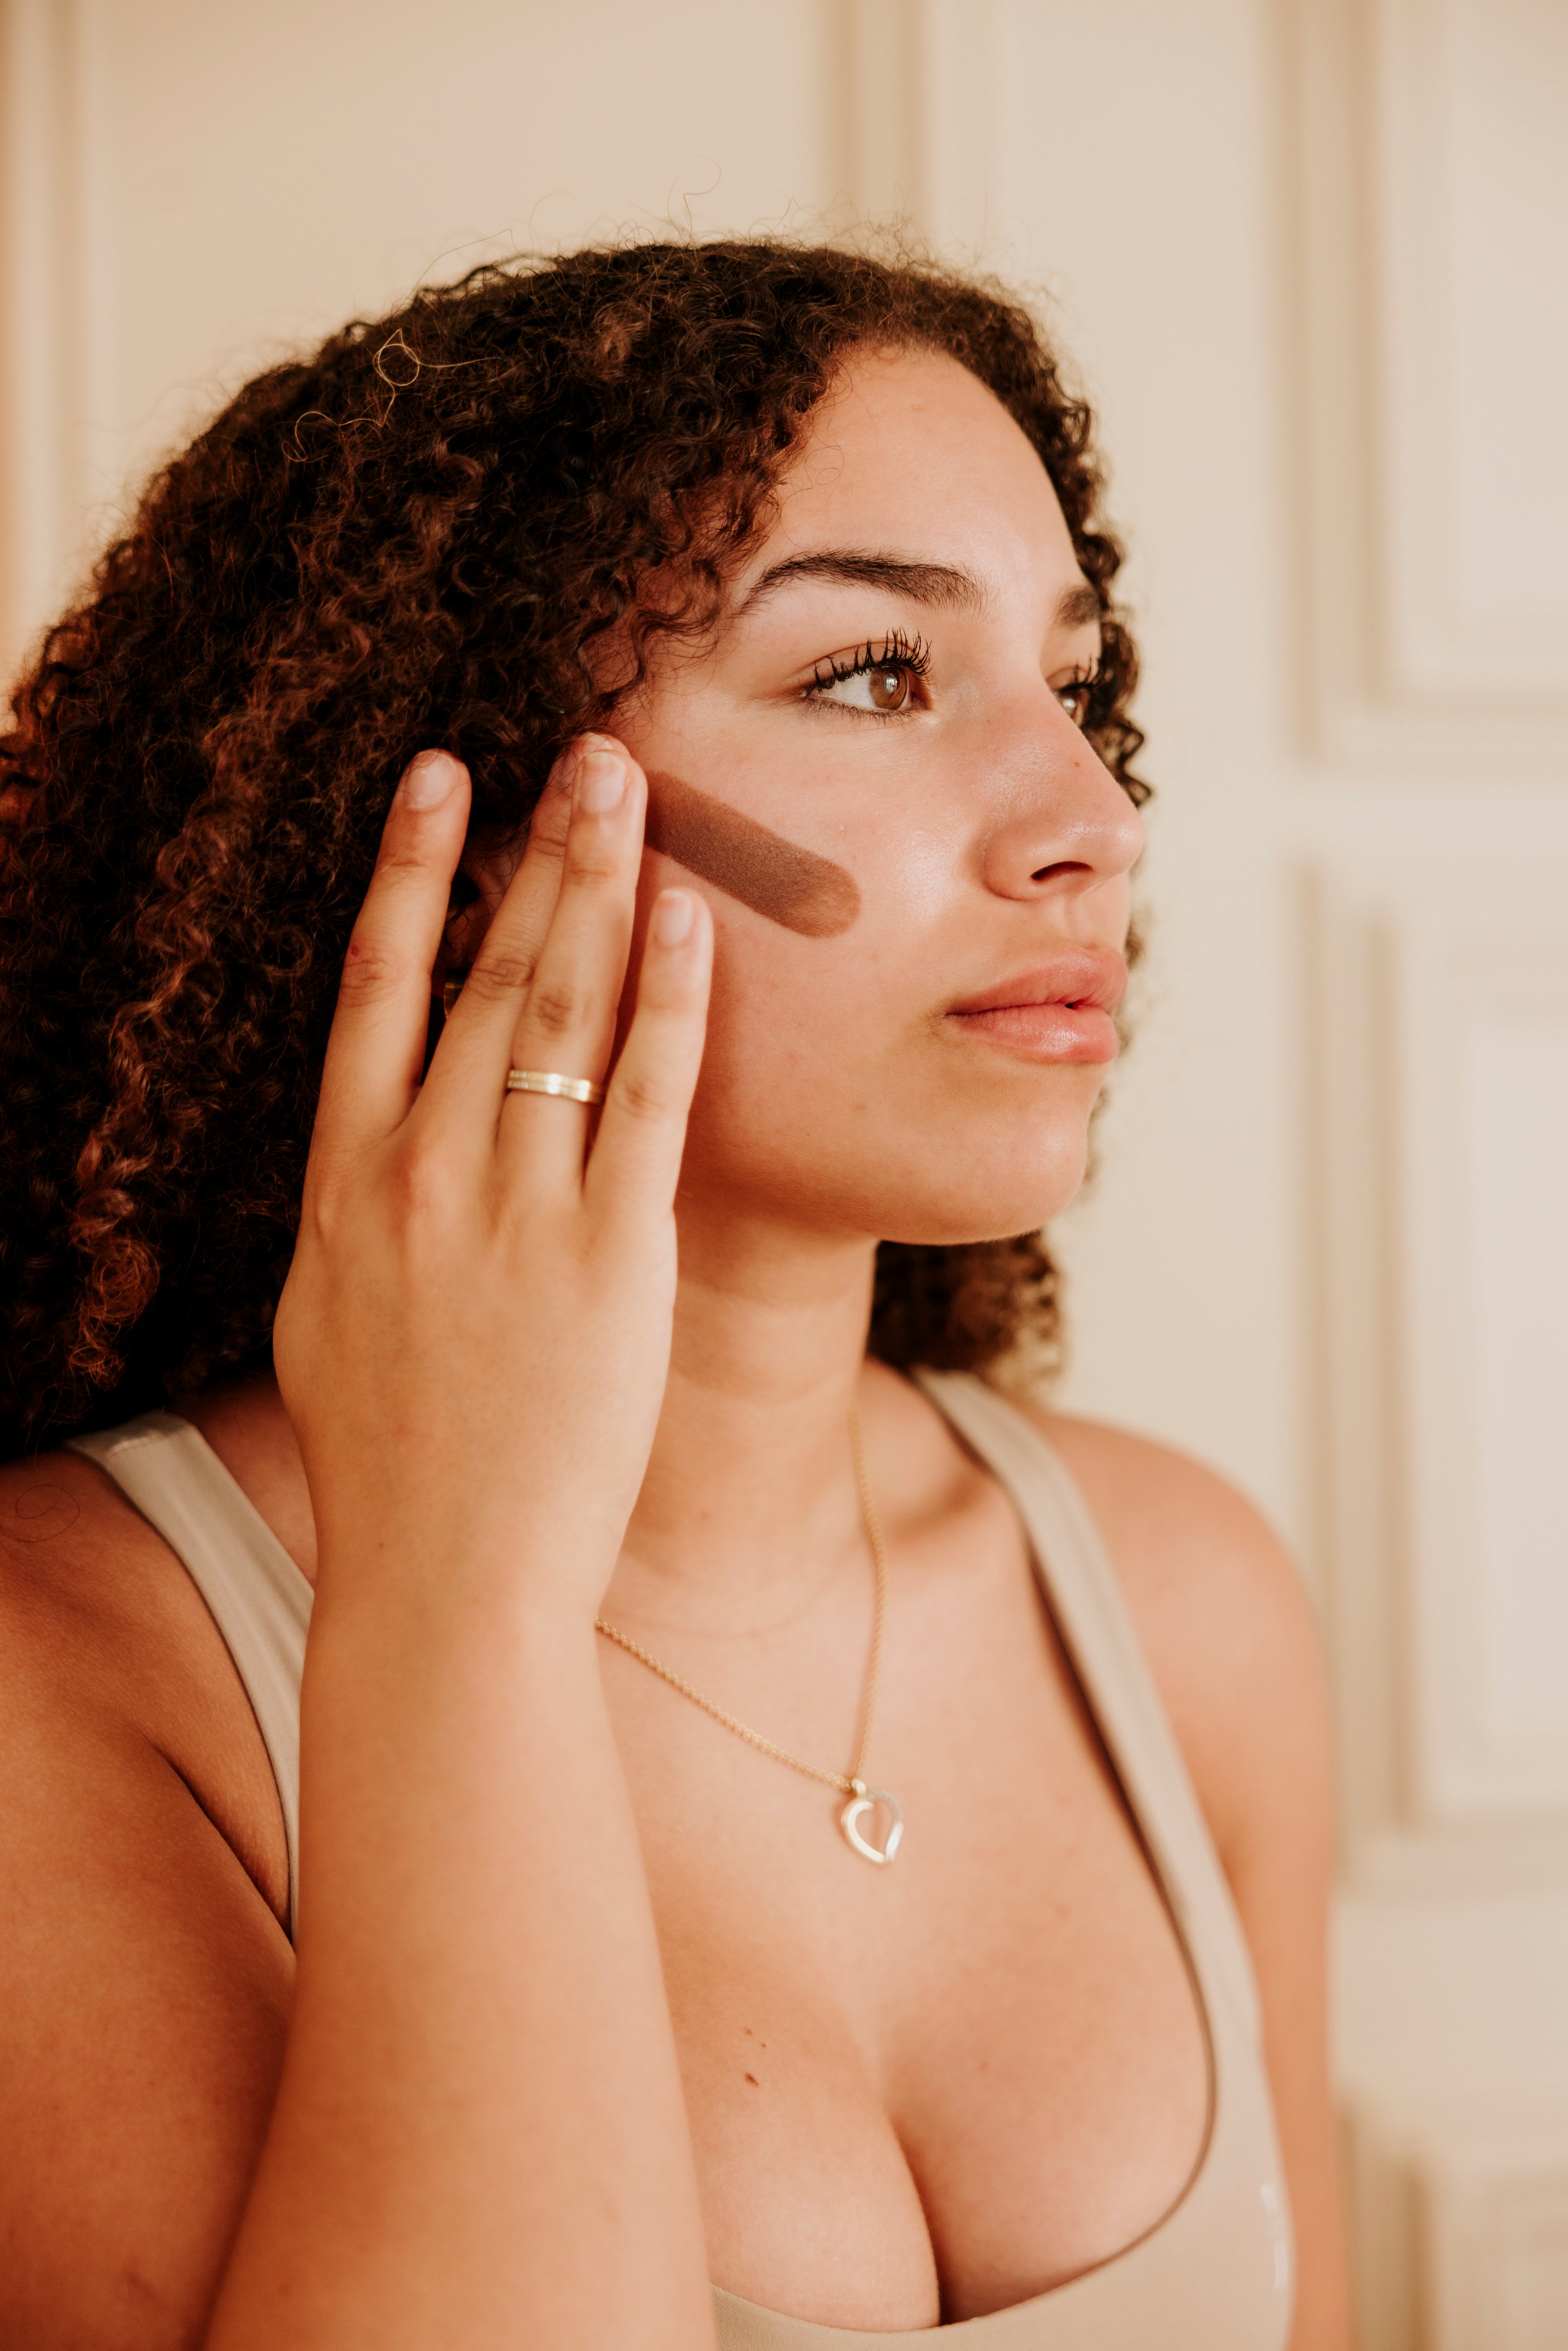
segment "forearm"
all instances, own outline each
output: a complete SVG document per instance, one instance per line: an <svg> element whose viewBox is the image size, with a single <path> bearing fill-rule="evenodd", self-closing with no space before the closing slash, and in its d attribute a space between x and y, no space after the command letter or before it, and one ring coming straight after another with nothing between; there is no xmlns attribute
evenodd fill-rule
<svg viewBox="0 0 1568 2351"><path fill-rule="evenodd" d="M279 1386L303 1456L321 1553L303 1696L300 1907L296 2006L276 2111L208 2337L210 2351L697 2351L714 2336L693 2161L640 1848L600 1686L592 1620L644 1472L667 1373L676 1263L673 1202L706 1024L713 925L699 897L663 893L644 926L633 1017L611 1070L635 915L646 783L621 747L593 737L559 762L468 982L428 1055L431 991L471 808L465 771L445 752L423 753L405 772L348 954L321 1083L297 1247L273 1331ZM507 1091L511 1067L547 1068L605 1088L601 1113Z"/></svg>
<svg viewBox="0 0 1568 2351"><path fill-rule="evenodd" d="M435 2340L564 2351L605 2345L689 2351L712 2336L693 2163L652 1917L630 1804L601 1697L593 1631L584 1613L519 1601L513 1578L381 1608L368 1588L336 1601L327 1575L307 1667L302 1740L302 1871L297 2004L277 2108L209 2341L213 2351L426 2347Z"/></svg>

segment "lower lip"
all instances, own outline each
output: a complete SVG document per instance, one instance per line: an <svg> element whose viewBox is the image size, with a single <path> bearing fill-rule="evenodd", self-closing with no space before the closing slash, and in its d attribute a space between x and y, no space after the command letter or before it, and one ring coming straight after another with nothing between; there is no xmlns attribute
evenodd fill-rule
<svg viewBox="0 0 1568 2351"><path fill-rule="evenodd" d="M948 1014L947 1019L966 1033L979 1036L1024 1058L1040 1063L1107 1063L1114 1059L1120 1047L1112 1017L1102 1009L1053 1003L999 1007L981 1011Z"/></svg>

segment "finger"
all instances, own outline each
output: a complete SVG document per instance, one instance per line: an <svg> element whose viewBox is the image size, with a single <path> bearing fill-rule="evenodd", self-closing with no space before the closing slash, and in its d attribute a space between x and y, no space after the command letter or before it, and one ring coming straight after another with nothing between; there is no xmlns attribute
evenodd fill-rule
<svg viewBox="0 0 1568 2351"><path fill-rule="evenodd" d="M524 854L509 882L445 1022L426 1080L424 1099L430 1115L444 1116L452 1098L470 1099L493 1083L497 1064L503 1078L521 1008L559 899L571 817L577 768L583 751L609 739L590 736L574 739L555 763L530 820Z"/></svg>
<svg viewBox="0 0 1568 2351"><path fill-rule="evenodd" d="M462 852L470 805L469 778L464 765L445 751L425 750L411 762L392 801L372 879L349 944L325 1060L312 1145L313 1154L335 1155L380 1141L402 1124L417 1097L428 1039L431 976L447 914L453 875Z"/></svg>
<svg viewBox="0 0 1568 2351"><path fill-rule="evenodd" d="M634 1015L607 1092L585 1179L585 1201L608 1222L628 1221L643 1231L669 1213L678 1181L690 1106L702 1059L711 979L713 943L712 915L704 900L695 892L670 890L660 893L650 914Z"/></svg>
<svg viewBox="0 0 1568 2351"><path fill-rule="evenodd" d="M497 1064L493 1081L503 1087L507 1065L593 1082L601 1081L609 1065L631 941L642 852L645 786L641 770L622 747L595 745L580 763L559 896L503 1064ZM505 1165L525 1182L581 1176L588 1122L586 1106L536 1093L516 1092L505 1096L499 1145Z"/></svg>

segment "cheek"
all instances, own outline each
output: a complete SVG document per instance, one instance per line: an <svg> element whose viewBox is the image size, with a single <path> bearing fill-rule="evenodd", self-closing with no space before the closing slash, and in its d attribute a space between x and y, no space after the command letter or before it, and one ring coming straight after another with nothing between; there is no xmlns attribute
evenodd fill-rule
<svg viewBox="0 0 1568 2351"><path fill-rule="evenodd" d="M864 964L800 967L794 956L760 953L737 960L716 990L707 1050L689 1125L685 1190L834 1229L926 1245L981 1240L1035 1228L1058 1214L1082 1181L1089 1113L1104 1072L1082 1065L1037 1070L954 1056L953 1046L911 1009L906 987L878 990Z"/></svg>
<svg viewBox="0 0 1568 2351"><path fill-rule="evenodd" d="M937 1018L931 942L899 907L882 926L871 908L843 940L799 938L706 892L716 919L715 974L706 1049L688 1131L685 1187L689 1197L703 1192L891 1238L933 1242L986 1238L1026 1230L1058 1214L1082 1176L1088 1115L1105 1073L1096 1066L1030 1068L956 1044Z"/></svg>
<svg viewBox="0 0 1568 2351"><path fill-rule="evenodd" d="M723 1078L750 1097L761 1084L783 1084L791 1071L815 1071L820 1083L848 1075L866 1040L876 971L857 935L854 946L801 938L764 924L731 919L716 905L716 952L705 1077Z"/></svg>
<svg viewBox="0 0 1568 2351"><path fill-rule="evenodd" d="M770 1191L775 1180L809 1187L818 1176L831 1183L841 1158L863 1154L867 1130L888 1102L890 1070L908 1060L912 1040L909 994L887 984L884 966L859 926L842 941L802 938L726 907L715 898L716 955L706 1045L688 1134L688 1166L742 1191L759 1180Z"/></svg>

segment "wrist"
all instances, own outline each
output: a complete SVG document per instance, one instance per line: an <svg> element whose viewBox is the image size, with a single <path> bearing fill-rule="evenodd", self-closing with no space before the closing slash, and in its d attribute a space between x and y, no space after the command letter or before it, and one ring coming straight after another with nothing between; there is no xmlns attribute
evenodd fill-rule
<svg viewBox="0 0 1568 2351"><path fill-rule="evenodd" d="M601 1559L590 1556L580 1540L570 1548L515 1531L506 1538L436 1543L401 1535L394 1540L329 1539L322 1542L318 1558L314 1620L405 1629L434 1640L476 1632L492 1637L512 1635L531 1644L592 1644L599 1600L612 1573L617 1551L607 1543Z"/></svg>

